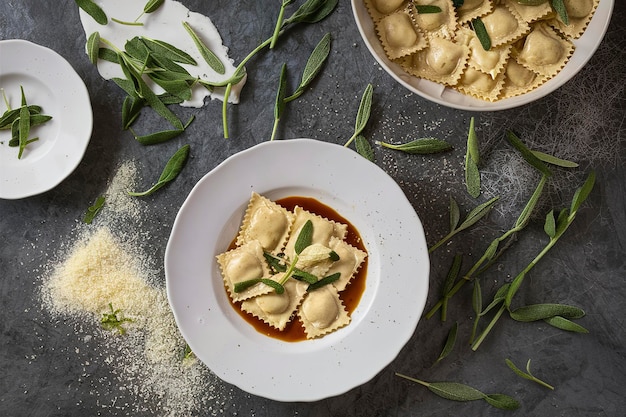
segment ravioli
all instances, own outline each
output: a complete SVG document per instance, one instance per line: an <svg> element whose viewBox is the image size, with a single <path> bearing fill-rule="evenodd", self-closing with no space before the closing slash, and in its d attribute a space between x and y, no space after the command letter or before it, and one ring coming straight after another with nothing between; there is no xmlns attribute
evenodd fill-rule
<svg viewBox="0 0 626 417"><path fill-rule="evenodd" d="M246 313L275 329L282 331L294 320L299 320L307 339L321 337L349 324L351 320L350 315L342 301L341 294L349 285L366 260L368 253L347 243L348 225L331 220L297 206L291 211L261 195L253 192L249 201L237 236L234 241L235 247L218 255L217 258L227 295ZM307 240L303 248L302 239Z"/></svg>

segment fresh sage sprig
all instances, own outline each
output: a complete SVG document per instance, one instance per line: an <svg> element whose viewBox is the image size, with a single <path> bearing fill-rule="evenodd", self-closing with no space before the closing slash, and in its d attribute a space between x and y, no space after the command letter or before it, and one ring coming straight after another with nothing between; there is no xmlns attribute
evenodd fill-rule
<svg viewBox="0 0 626 417"><path fill-rule="evenodd" d="M232 86L242 80L246 73L245 66L256 54L271 44L273 40L283 35L290 26L301 23L307 23L311 24L319 22L328 16L337 6L339 0L307 0L289 17L282 20L282 24L277 24L276 27L281 27L277 34L275 30L271 37L262 42L249 53L237 66L233 76L220 86L225 86L224 98L222 108L222 115L223 131L225 139L229 137L228 120L227 114L228 102Z"/></svg>
<svg viewBox="0 0 626 417"><path fill-rule="evenodd" d="M499 197L495 197L477 206L469 212L463 221L459 226L460 218L460 212L459 207L455 200L450 196L450 205L449 209L450 215L450 232L435 244L429 248L428 252L431 253L456 235L460 232L467 229L472 226L488 214L499 199Z"/></svg>
<svg viewBox="0 0 626 417"><path fill-rule="evenodd" d="M282 65L279 81L279 85L275 101L274 110L274 121L270 140L273 141L275 139L280 119L284 111L287 102L292 101L301 96L312 81L319 73L329 54L330 50L331 35L328 32L318 43L311 54L303 71L300 83L294 93L288 97L286 96L287 84L287 69L286 64Z"/></svg>
<svg viewBox="0 0 626 417"><path fill-rule="evenodd" d="M83 218L83 222L90 225L96 216L100 211L104 205L105 203L105 197L103 196L99 196L96 200L93 205L88 208Z"/></svg>
<svg viewBox="0 0 626 417"><path fill-rule="evenodd" d="M507 358L505 362L510 369L517 375L523 378L534 382L551 390L555 390L553 386L536 377L531 373L530 369L531 359L528 359L526 366L526 372L523 371L516 366L512 361Z"/></svg>
<svg viewBox="0 0 626 417"><path fill-rule="evenodd" d="M442 350L439 356L434 364L438 363L444 359L453 351L457 336L458 330L458 322L455 322L451 328L447 336L446 341Z"/></svg>
<svg viewBox="0 0 626 417"><path fill-rule="evenodd" d="M152 187L145 191L141 192L135 192L129 191L128 194L132 196L146 196L153 193L168 183L174 180L182 170L188 158L190 150L190 145L184 145L176 151L167 163L157 182Z"/></svg>
<svg viewBox="0 0 626 417"><path fill-rule="evenodd" d="M110 311L102 314L101 320L101 324L104 329L111 331L116 332L122 335L126 333L126 330L123 326L123 324L129 322L133 322L133 320L129 318L124 317L120 309L114 309L111 302L108 304Z"/></svg>
<svg viewBox="0 0 626 417"><path fill-rule="evenodd" d="M365 89L362 96L356 118L354 132L353 134L344 145L344 147L348 147L355 139L359 135L360 135L365 128L370 116L372 103L373 89L372 84L368 84Z"/></svg>
<svg viewBox="0 0 626 417"><path fill-rule="evenodd" d="M427 387L433 393L445 399L463 402L479 400L483 400L494 407L507 410L514 410L520 407L519 402L514 398L504 394L485 394L478 390L468 385L455 382L427 382L399 373L394 374L400 377Z"/></svg>
<svg viewBox="0 0 626 417"><path fill-rule="evenodd" d="M580 207L592 190L595 180L595 173L591 172L581 187L576 190L569 208L562 209L556 218L552 210L547 214L544 229L549 238L548 242L544 247L535 257L511 282L507 284L505 292L497 291L501 298L491 304L501 305L492 319L472 345L472 350L477 350L505 311L512 312L511 307L512 300L525 278L532 269L549 251L563 235L573 222ZM584 328L570 321L569 318L578 318L583 310L574 310L578 312L570 317L563 317L569 313L571 307L556 304L559 310L551 317L545 317L543 321L560 329L578 332L587 332ZM545 311L546 307L533 307L531 312L535 314L540 310ZM525 310L514 310L513 317L520 318L520 312Z"/></svg>
<svg viewBox="0 0 626 417"><path fill-rule="evenodd" d="M78 7L84 11L90 16L98 23L101 25L105 25L109 22L106 14L96 3L91 0L75 0L75 2L78 6Z"/></svg>
<svg viewBox="0 0 626 417"><path fill-rule="evenodd" d="M466 188L468 192L472 197L476 198L480 195L481 185L480 172L478 166L480 159L478 143L478 138L475 129L475 121L474 117L471 117L467 139L467 143L465 161L465 178Z"/></svg>
<svg viewBox="0 0 626 417"><path fill-rule="evenodd" d="M274 48L279 37L283 22L284 18L285 8L294 1L292 0L282 0L280 10L271 40L269 48L272 49Z"/></svg>
<svg viewBox="0 0 626 417"><path fill-rule="evenodd" d="M358 135L355 139L355 148L358 154L359 154L368 160L373 162L375 158L374 151L366 138L362 135Z"/></svg>
<svg viewBox="0 0 626 417"><path fill-rule="evenodd" d="M377 141L376 143L381 146L386 148L404 152L410 154L430 154L448 151L453 149L451 145L445 141L435 138L421 138L400 144L393 144L382 141Z"/></svg>

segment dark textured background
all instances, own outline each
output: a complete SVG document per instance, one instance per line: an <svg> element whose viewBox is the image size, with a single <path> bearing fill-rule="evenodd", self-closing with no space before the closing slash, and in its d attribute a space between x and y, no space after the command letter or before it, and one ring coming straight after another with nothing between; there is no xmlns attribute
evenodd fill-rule
<svg viewBox="0 0 626 417"><path fill-rule="evenodd" d="M573 304L584 308L588 314L578 322L591 331L588 335L570 334L539 323L523 324L504 318L477 353L470 350L466 342L471 322L470 285L463 289L451 304L450 319L444 325L437 319L421 320L414 335L395 361L369 382L345 394L313 403L279 403L249 395L231 386L229 400L206 408L200 415L397 416L501 415L524 416L619 416L626 410L626 325L626 249L624 91L626 72L626 5L617 0L609 30L597 53L575 78L550 96L520 108L494 113L473 113L444 108L403 89L376 64L359 36L348 0L342 0L336 11L322 23L295 28L274 53L262 52L247 65L250 72L240 105L230 108L231 139L221 138L220 101L211 101L202 109L176 109L180 115L197 117L183 138L146 150L120 129L121 90L102 80L83 52L85 39L74 1L6 0L0 1L0 39L22 38L46 46L65 56L84 80L92 98L95 128L86 155L76 171L52 191L19 201L0 200L0 416L154 415L105 406L120 388L93 389L112 372L103 364L86 372L80 366L99 347L92 342L81 346L69 324L47 319L36 298L42 273L91 203L103 192L121 160L139 160L144 184L158 176L164 162L183 142L192 144L192 159L176 182L148 199L144 225L155 259L162 259L175 214L196 181L230 155L269 138L278 71L284 61L290 66L290 85L294 85L310 51L325 32L332 32L334 39L330 59L310 91L288 106L278 134L282 138L308 137L343 144L351 134L360 96L367 83L375 85L372 117L364 134L371 140L402 142L418 137L435 136L453 143L455 150L444 156L412 156L390 152L375 145L376 162L400 184L424 223L430 245L446 233L448 198L452 194L465 212L476 203L464 192L462 169L469 116L475 116L484 159L483 178L488 187L481 199L499 194L502 201L487 220L433 254L428 307L436 301L453 254L465 253L466 267L478 258L486 244L509 227L533 188L535 179L523 181L504 174L511 148L503 140L505 130L513 129L531 146L579 161L580 169L558 175L540 206L541 212L506 255L481 279L485 301L501 281L513 277L545 244L541 218L549 208L567 206L574 189L592 168L597 171L597 184L571 229L528 277L519 296L528 303L549 301ZM271 33L279 2L183 0L186 6L211 17L236 63ZM424 388L393 376L396 371L432 381L445 380L464 382L487 392L503 392L519 398L523 406L515 412L499 411L481 402L457 403L438 398ZM534 373L557 387L553 392L515 376L503 363L508 357L521 366L532 357ZM453 354L432 368L454 319L460 323L460 336ZM150 122L148 117L139 120L139 127Z"/></svg>

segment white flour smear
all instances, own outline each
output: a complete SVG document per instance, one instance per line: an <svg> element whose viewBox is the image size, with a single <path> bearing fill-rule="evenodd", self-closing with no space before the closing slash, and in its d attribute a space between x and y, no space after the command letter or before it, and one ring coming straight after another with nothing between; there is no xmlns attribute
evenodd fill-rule
<svg viewBox="0 0 626 417"><path fill-rule="evenodd" d="M228 48L223 45L221 36L209 18L201 14L189 10L178 1L166 0L155 12L143 15L139 21L144 24L140 26L116 23L113 19L128 22L134 22L142 13L147 0L94 0L103 10L109 19L107 25L100 25L84 11L80 10L80 17L87 39L93 32L98 32L101 38L115 45L118 49L123 50L125 42L137 36L166 42L187 53L194 58L198 65L181 64L192 76L215 82L225 81L235 73L235 67L228 55ZM183 21L188 23L198 35L206 46L218 57L225 67L225 74L219 74L211 68L200 54L191 37L183 27ZM210 97L223 100L225 88L215 88L212 93L200 85L195 85L191 99L181 105L193 107L202 107L205 97ZM125 77L118 65L104 60L98 60L98 69L103 78ZM238 104L240 91L245 83L245 79L233 87L228 101ZM101 44L110 49L110 46Z"/></svg>
<svg viewBox="0 0 626 417"><path fill-rule="evenodd" d="M81 340L92 350L68 349L69 354L76 353L76 357L67 360L81 360L83 371L78 380L89 384L101 407L133 416L141 412L164 416L224 415L225 405L232 396L231 391L194 356L185 357L185 342L178 330L163 287L158 285L162 272L146 254L149 244L141 233L140 215L143 203L138 199L130 197L125 193L134 187L136 180L136 168L130 161L120 165L105 194L107 202L91 225L81 225L70 235L77 236L66 243L57 263L48 266L41 288L41 297L44 310L52 316L53 320L74 326L74 339L70 336L68 344ZM109 302L113 309L120 310L118 318L124 317L133 320L122 324L125 333L121 334L102 328L100 322L104 313L110 312ZM96 365L109 368L108 378L96 377L88 371Z"/></svg>

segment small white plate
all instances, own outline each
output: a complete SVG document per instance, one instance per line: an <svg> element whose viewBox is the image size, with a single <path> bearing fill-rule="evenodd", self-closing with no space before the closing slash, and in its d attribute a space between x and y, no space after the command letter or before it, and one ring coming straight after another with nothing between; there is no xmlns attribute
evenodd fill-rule
<svg viewBox="0 0 626 417"><path fill-rule="evenodd" d="M28 104L38 105L42 107L42 112L53 117L49 122L32 128L30 137L39 136L39 140L27 145L21 159L17 158L18 148L8 146L11 130L0 130L0 199L18 199L42 193L55 187L75 169L82 159L92 133L93 117L89 94L83 81L68 62L60 55L48 48L23 40L1 40L0 45L0 86L5 92L12 108L19 108L21 101L20 85L23 87ZM0 115L6 110L5 101L0 99Z"/></svg>
<svg viewBox="0 0 626 417"><path fill-rule="evenodd" d="M559 88L579 72L592 56L600 44L608 27L613 9L614 0L600 0L598 7L582 38L573 41L576 48L572 56L564 68L554 77L535 90L519 96L492 102L477 99L463 94L437 83L415 77L407 73L397 64L388 59L375 31L374 24L366 8L364 0L351 0L353 12L360 33L368 49L381 66L398 82L406 88L426 99L445 106L462 110L479 111L495 111L513 108L535 101L549 94Z"/></svg>
<svg viewBox="0 0 626 417"><path fill-rule="evenodd" d="M309 139L294 139L262 143L228 158L198 182L179 211L166 249L165 262L167 293L180 331L197 357L222 379L252 394L280 401L313 401L340 394L368 381L392 361L413 334L426 302L430 267L423 227L413 208L398 185L384 171L355 152L342 146ZM273 200L289 196L312 197L335 209L358 229L369 254L365 291L349 325L320 339L295 342L285 342L261 334L239 316L229 302L215 257L226 250L237 232L252 190Z"/></svg>

